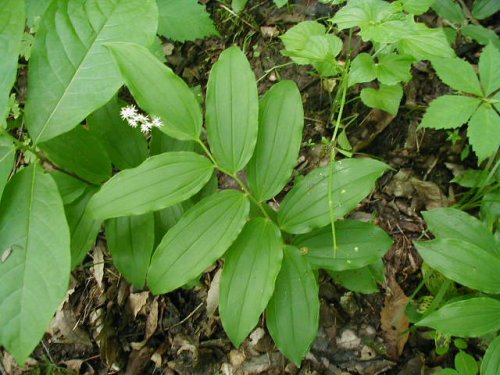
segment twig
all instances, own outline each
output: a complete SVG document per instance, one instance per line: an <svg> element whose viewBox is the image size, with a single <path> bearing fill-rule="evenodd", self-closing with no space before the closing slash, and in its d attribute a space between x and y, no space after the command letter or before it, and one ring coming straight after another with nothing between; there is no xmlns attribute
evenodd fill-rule
<svg viewBox="0 0 500 375"><path fill-rule="evenodd" d="M191 318L203 305L204 303L202 302L189 314L183 319L181 321L174 324L166 328L168 330L181 325Z"/></svg>

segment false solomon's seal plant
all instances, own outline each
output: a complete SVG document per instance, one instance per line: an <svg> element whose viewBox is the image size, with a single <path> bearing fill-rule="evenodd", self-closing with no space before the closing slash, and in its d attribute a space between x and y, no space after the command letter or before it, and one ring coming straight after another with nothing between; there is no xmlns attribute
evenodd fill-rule
<svg viewBox="0 0 500 375"><path fill-rule="evenodd" d="M210 72L205 102L205 117L194 91L146 48L154 37L157 18L154 1L57 1L53 2L42 19L29 67L29 92L24 120L32 142L20 142L3 127L0 139L0 187L5 187L0 204L0 344L10 351L19 363L23 363L38 343L67 291L70 271L81 264L104 223L107 244L114 263L125 279L138 288L148 287L154 294L168 293L194 280L221 257L224 261L220 285L219 311L224 329L234 345L238 347L265 314L265 322L278 348L291 360L299 365L317 334L319 313L317 270L322 268L340 274L377 265L392 242L387 234L371 223L342 219L368 195L388 165L366 157L341 160L296 179L276 211L266 204L290 182L301 144L304 119L300 92L293 81L280 81L258 99L256 79L243 52L235 46L224 50ZM122 102L114 95L123 82L145 115ZM217 177L225 173L239 184L239 190L218 190ZM28 166L13 168L16 149L24 152ZM59 170L46 172L40 160L49 160ZM137 126L129 128L120 117L120 107L122 117ZM140 132L152 132L150 144ZM86 23L72 17L76 14L87 17ZM119 171L112 176L112 164Z"/></svg>

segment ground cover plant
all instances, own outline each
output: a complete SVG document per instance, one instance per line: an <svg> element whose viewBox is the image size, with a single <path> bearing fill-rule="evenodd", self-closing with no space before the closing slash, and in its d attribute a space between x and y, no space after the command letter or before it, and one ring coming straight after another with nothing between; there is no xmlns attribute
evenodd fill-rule
<svg viewBox="0 0 500 375"><path fill-rule="evenodd" d="M498 279L498 154L500 122L498 111L498 39L487 23L499 8L492 2L350 0L306 3L275 1L265 5L234 1L203 5L196 1L158 0L67 0L27 1L2 0L1 29L0 142L0 341L4 372L15 372L33 356L41 358L38 371L60 371L43 337L57 337L62 321L72 328L60 337L61 343L89 318L97 328L93 334L107 371L153 372L165 367L181 373L229 372L228 367L207 358L182 336L169 337L200 308L174 323L163 323L172 310L158 304L188 295L207 289L205 318L217 320L193 331L211 332L214 323L227 338L230 366L244 373L290 371L332 365L354 373L371 374L395 367L410 337L433 337L435 349L424 362L440 365L442 374L494 374L500 365ZM345 339L352 331L345 327L340 335L325 328L325 319L341 308L350 324L374 306L361 301L376 301L385 348L375 336ZM387 151L361 153L389 123L401 118L412 119L404 154L397 159ZM84 315L70 323L67 309L81 289L76 279L90 269L101 293L95 309L80 308ZM267 347L268 370L245 370L245 360L236 361L235 354L256 355L252 343L264 328L283 357L273 357ZM409 175L406 165L419 165L423 152L417 137L448 130L448 138L433 137L433 147L457 148L452 157L421 163L426 173ZM286 27L255 27L257 20L249 15L262 9L286 16L311 7L328 15L303 17ZM126 315L147 314L145 333L123 350L134 352L124 364L125 353L117 348ZM194 42L211 48L202 70L186 67L183 56L171 55ZM410 103L411 91L431 68L438 86L422 106ZM427 180L438 163L456 175L444 183L457 194L446 198L436 184ZM358 126L373 119L384 124L365 140L357 141ZM255 41L259 32L275 42L275 63ZM468 62L457 51L464 39L476 47ZM366 357L354 365L341 361L346 352ZM89 360L64 365L79 372ZM316 101L310 100L310 84L322 93ZM405 164L400 161L411 149L414 143L414 157ZM192 364L185 365L182 353L192 351ZM324 294L328 284L345 292ZM403 237L407 253L396 256ZM268 68L254 64L262 53ZM324 124L321 130L312 131L311 121ZM386 215L389 209L398 212L396 221ZM105 268L114 281L103 282ZM313 163L312 150L319 150L319 160ZM418 228L409 238L405 228ZM402 281L409 268L415 275ZM387 131L397 131L398 124L390 124ZM438 15L444 24L431 21ZM403 199L412 200L405 210ZM311 105L324 109L311 112Z"/></svg>

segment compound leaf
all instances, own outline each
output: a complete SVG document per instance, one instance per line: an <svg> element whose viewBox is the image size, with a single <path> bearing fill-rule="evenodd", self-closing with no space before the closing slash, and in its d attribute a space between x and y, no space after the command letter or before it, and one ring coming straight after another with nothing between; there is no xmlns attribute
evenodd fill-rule
<svg viewBox="0 0 500 375"><path fill-rule="evenodd" d="M470 97L455 95L443 95L432 101L423 117L420 127L438 129L451 129L459 127L468 122L470 118L477 108L481 103L480 99Z"/></svg>
<svg viewBox="0 0 500 375"><path fill-rule="evenodd" d="M498 49L492 44L494 43L489 43L483 50L479 60L479 68L480 78L481 84L483 88L485 96L488 96L500 88L500 72L497 66L499 60L500 62L500 53Z"/></svg>
<svg viewBox="0 0 500 375"><path fill-rule="evenodd" d="M372 88L368 87L363 89L360 94L362 102L369 107L374 108L378 108L383 110L395 116L397 114L401 100L403 95L403 90L400 84L392 85L387 85L381 84L379 89Z"/></svg>
<svg viewBox="0 0 500 375"><path fill-rule="evenodd" d="M442 82L458 91L474 94L478 96L483 96L482 90L477 76L472 66L465 61L459 58L432 58L432 65Z"/></svg>
<svg viewBox="0 0 500 375"><path fill-rule="evenodd" d="M469 122L467 133L470 143L480 163L487 158L494 155L500 146L500 117L490 103L482 103L472 116Z"/></svg>

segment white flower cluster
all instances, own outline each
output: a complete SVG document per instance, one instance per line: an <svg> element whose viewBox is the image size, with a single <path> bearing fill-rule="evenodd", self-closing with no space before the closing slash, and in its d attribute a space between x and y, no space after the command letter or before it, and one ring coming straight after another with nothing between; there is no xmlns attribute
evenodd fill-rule
<svg viewBox="0 0 500 375"><path fill-rule="evenodd" d="M127 121L130 126L134 128L140 126L140 130L145 134L149 133L152 128L155 127L159 128L159 127L163 126L163 123L159 117L155 116L148 117L138 112L137 108L133 105L129 105L122 108L120 112L120 115L123 120Z"/></svg>

